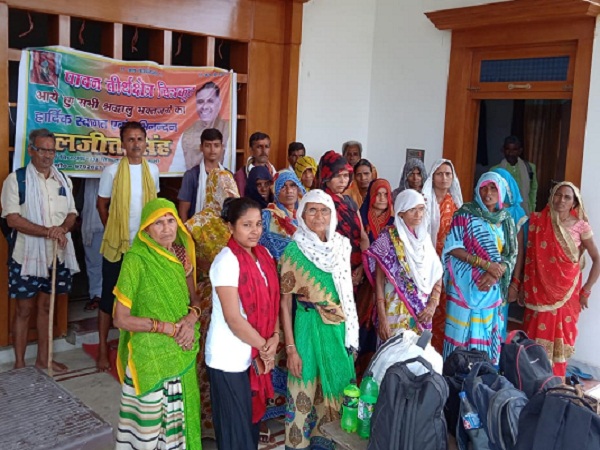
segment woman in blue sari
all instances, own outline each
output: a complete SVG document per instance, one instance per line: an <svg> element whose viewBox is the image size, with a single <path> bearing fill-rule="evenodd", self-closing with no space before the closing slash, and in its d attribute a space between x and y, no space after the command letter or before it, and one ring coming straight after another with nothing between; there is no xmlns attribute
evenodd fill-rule
<svg viewBox="0 0 600 450"><path fill-rule="evenodd" d="M502 314L502 304L507 301L509 284L515 265L518 250L515 224L510 212L502 206L508 186L501 175L489 172L482 175L475 189L475 200L464 204L454 215L442 256L445 268L444 283L447 295L447 306L444 345L444 357L448 356L457 347L475 348L487 352L493 364L498 364L505 318Z"/></svg>
<svg viewBox="0 0 600 450"><path fill-rule="evenodd" d="M286 169L276 173L274 187L274 202L269 204L262 212L263 230L259 243L268 249L273 256L278 260L287 246L296 230L297 226L296 212L299 200L306 192L304 187L293 171Z"/></svg>
<svg viewBox="0 0 600 450"><path fill-rule="evenodd" d="M495 168L491 171L500 175L506 182L508 186L507 192L504 198L504 206L509 212L515 223L517 235L518 247L518 254L515 266L509 286L508 300L504 306L503 313L506 319L508 319L509 304L518 300L521 295L522 290L521 288L522 276L527 246L528 217L525 211L521 205L523 201L518 184L512 175L506 170L502 168ZM508 320L505 320L503 338L507 337L506 336Z"/></svg>

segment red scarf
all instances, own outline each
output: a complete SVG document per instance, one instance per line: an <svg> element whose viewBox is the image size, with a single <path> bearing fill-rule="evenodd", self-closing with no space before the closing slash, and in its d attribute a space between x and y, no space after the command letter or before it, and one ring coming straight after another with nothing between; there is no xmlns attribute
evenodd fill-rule
<svg viewBox="0 0 600 450"><path fill-rule="evenodd" d="M579 280L571 296L578 296L581 282L580 276L581 272L578 255L570 255L566 242L562 242L555 229L548 205L542 212L532 214L529 221L528 249L525 267L525 273L526 303L536 306L551 306L565 301L565 297L575 280Z"/></svg>
<svg viewBox="0 0 600 450"><path fill-rule="evenodd" d="M391 187L388 181L384 179L376 179L371 184L369 188L369 192L368 219L368 227L373 236L373 240L377 239L380 233L388 224L392 215L393 205L391 195ZM384 213L377 216L373 207L377 199L377 193L380 188L385 188L387 192L387 204L388 206Z"/></svg>
<svg viewBox="0 0 600 450"><path fill-rule="evenodd" d="M324 191L331 196L335 204L338 220L336 231L343 236L349 239L352 247L351 260L351 265L353 270L362 263L362 253L360 248L361 238L361 230L360 221L356 205L352 199L347 196L341 196L334 193L328 187Z"/></svg>
<svg viewBox="0 0 600 450"><path fill-rule="evenodd" d="M259 245L253 248L252 252L266 277L268 287L253 257L231 237L227 245L238 259L240 270L238 292L242 306L247 316L247 320L254 329L263 337L267 339L273 335L274 329L279 312L280 294L278 276L274 259L264 247ZM266 412L267 400L274 398L274 392L271 380L271 373L258 376L251 367L250 372L250 383L252 394L252 422L257 424ZM252 346L252 359L256 358L260 351Z"/></svg>

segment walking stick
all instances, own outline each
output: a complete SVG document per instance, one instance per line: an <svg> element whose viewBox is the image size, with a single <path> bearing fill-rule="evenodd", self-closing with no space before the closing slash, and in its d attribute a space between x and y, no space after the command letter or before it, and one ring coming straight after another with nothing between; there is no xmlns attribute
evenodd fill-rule
<svg viewBox="0 0 600 450"><path fill-rule="evenodd" d="M53 261L52 266L51 287L51 291L49 309L49 316L48 339L48 373L51 378L53 375L52 362L53 364L53 325L54 307L56 291L56 277L57 255L57 249L58 241L54 239L53 244Z"/></svg>

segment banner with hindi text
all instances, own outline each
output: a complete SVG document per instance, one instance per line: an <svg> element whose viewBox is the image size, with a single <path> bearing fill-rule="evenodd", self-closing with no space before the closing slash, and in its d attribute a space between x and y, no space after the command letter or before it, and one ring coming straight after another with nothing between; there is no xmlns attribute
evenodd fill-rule
<svg viewBox="0 0 600 450"><path fill-rule="evenodd" d="M118 130L124 122L131 120L139 121L146 128L147 142L146 159L158 165L162 176L181 176L183 172L200 162L200 135L205 128L218 128L223 135L224 153L223 164L231 170L235 171L236 73L213 67L194 67L162 66L153 62L122 61L59 46L23 49L19 70L18 111L13 169L24 166L29 162L27 136L35 128L46 128L56 134L56 150L55 165L70 176L99 177L103 168L123 156Z"/></svg>

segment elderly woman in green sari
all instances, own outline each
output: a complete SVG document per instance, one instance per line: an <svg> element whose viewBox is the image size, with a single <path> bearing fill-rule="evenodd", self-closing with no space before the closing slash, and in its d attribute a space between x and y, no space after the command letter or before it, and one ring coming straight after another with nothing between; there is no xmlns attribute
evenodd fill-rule
<svg viewBox="0 0 600 450"><path fill-rule="evenodd" d="M280 259L281 316L286 344L288 375L288 396L286 416L286 448L307 449L333 449L333 443L321 433L321 425L338 419L344 388L355 375L352 355L358 348L358 321L354 299L350 263L351 245L348 239L335 232L337 224L334 202L330 195L321 190L315 189L306 194L300 202L297 213L298 229ZM293 300L298 308L292 320L292 304Z"/></svg>
<svg viewBox="0 0 600 450"><path fill-rule="evenodd" d="M130 448L143 449L170 448L201 449L199 393L195 367L198 348L198 319L200 312L194 286L195 274L195 258L193 240L179 219L174 204L164 199L155 199L146 204L143 209L140 228L129 251L125 255L120 275L114 291L117 300L114 313L114 323L121 330L120 335L117 365L120 380L123 383L116 448Z"/></svg>

